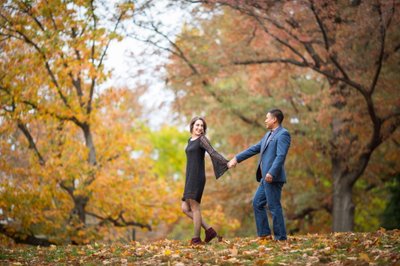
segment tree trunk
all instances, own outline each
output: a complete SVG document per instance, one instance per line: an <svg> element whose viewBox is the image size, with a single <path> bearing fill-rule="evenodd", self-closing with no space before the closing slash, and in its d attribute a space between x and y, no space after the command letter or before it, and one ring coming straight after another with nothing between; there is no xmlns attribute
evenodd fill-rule
<svg viewBox="0 0 400 266"><path fill-rule="evenodd" d="M84 134L86 146L89 150L89 156L88 161L90 164L91 165L96 165L96 158L95 147L93 141L92 135L91 133L90 126L88 123L84 123L82 127Z"/></svg>
<svg viewBox="0 0 400 266"><path fill-rule="evenodd" d="M355 206L352 200L352 193L353 183L349 181L350 177L341 175L342 169L337 169L338 166L333 164L333 178L334 182L333 189L333 232L344 232L353 231L354 225L354 220Z"/></svg>
<svg viewBox="0 0 400 266"><path fill-rule="evenodd" d="M56 244L44 238L39 238L33 235L27 235L21 234L17 232L13 232L9 230L7 230L6 225L0 224L0 233L14 240L16 244L25 244L39 246L49 246L53 244Z"/></svg>
<svg viewBox="0 0 400 266"><path fill-rule="evenodd" d="M86 213L85 209L87 204L89 200L88 197L80 196L76 196L74 197L74 201L75 207L74 205L73 213L77 215L82 223L86 225Z"/></svg>
<svg viewBox="0 0 400 266"><path fill-rule="evenodd" d="M136 232L135 228L132 228L132 239L130 240L135 241L136 241Z"/></svg>

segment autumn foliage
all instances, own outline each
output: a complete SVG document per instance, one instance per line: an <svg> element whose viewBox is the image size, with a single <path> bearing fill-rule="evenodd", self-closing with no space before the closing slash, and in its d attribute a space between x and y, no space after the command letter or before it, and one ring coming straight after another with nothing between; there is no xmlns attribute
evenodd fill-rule
<svg viewBox="0 0 400 266"><path fill-rule="evenodd" d="M399 231L379 231L372 233L355 233L317 234L299 235L295 237L289 237L289 242L259 241L253 238L232 238L198 247L190 246L186 242L174 240L161 240L150 243L133 242L124 244L120 243L109 244L94 243L90 245L76 246L52 246L47 248L39 247L19 247L12 249L0 247L0 262L18 265L27 263L31 265L56 264L137 265L246 265L319 265L323 264L334 265L396 265L400 262L399 237Z"/></svg>
<svg viewBox="0 0 400 266"><path fill-rule="evenodd" d="M395 74L398 70L399 50L399 33L395 25L399 22L397 1L379 1L375 4L367 1L334 2L328 1L218 1L200 1L205 4L194 11L194 23L186 24L175 44L168 79L177 96L175 103L176 110L189 117L194 110L203 112L214 128L216 137L221 139L226 152L233 154L257 142L265 132L263 122L266 111L273 107L280 107L286 115L284 125L293 134L293 142L287 159L288 181L283 197L291 230L320 230L349 231L379 226L378 208L382 210L381 194L387 180L393 179L399 171L398 157L399 137L399 77ZM237 196L237 186L246 188L244 193L228 205L238 205L242 203L241 209L251 212L246 206L254 191L253 176L255 165L246 164L234 170L235 182L227 182L225 190ZM374 208L366 203L373 202Z"/></svg>
<svg viewBox="0 0 400 266"><path fill-rule="evenodd" d="M99 262L189 263L194 259L200 263L219 263L227 260L231 263L288 263L277 254L282 252L290 259L301 253L300 262L398 262L397 232L301 237L293 237L290 250L276 243L254 243L249 239L237 239L193 250L180 241L162 241L151 244L104 246L101 241L133 241L136 235L147 231L149 238L169 237L179 239L190 238L192 223L180 213L180 202L184 181L185 160L184 153L188 132L167 123L158 129L148 128L139 99L148 88L144 86L116 87L104 85L112 74L104 64L111 44L126 38L138 6L131 1L12 1L0 0L0 232L4 240L51 247L47 249L28 249L39 265L44 260L68 263ZM263 122L266 110L279 106L285 113L284 125L292 133L293 141L286 163L288 182L284 187L283 202L289 234L355 230L366 231L379 229L380 216L389 199L390 181L400 172L399 157L399 33L397 29L400 19L397 1L232 1L187 1L170 2L202 3L192 10L192 21L184 23L179 35L169 39L150 18L150 29L167 40L166 87L174 92L173 108L183 125L194 115L204 115L209 125L209 137L215 148L229 158L260 139L265 132ZM252 159L230 171L217 181L212 178L211 163L207 163L207 184L202 205L205 219L225 236L247 236L256 234L251 200L257 185L254 177L256 160ZM0 260L23 263L25 259L3 248ZM80 248L68 246L60 250L58 244L91 244ZM148 40L147 44L162 48L159 42ZM340 256L346 249L350 258Z"/></svg>
<svg viewBox="0 0 400 266"><path fill-rule="evenodd" d="M113 239L126 238L127 228L136 227L151 230L161 222L171 223L177 219L180 186L176 187L168 169L160 177L154 166L157 161L154 157L155 145L151 142L149 130L140 119L141 109L138 99L143 92L130 88L99 88L109 76L103 64L110 43L120 38L118 30L123 21L131 17L134 7L131 3L122 1L109 6L102 6L101 2L87 1L70 2L56 1L2 1L0 15L1 50L0 71L1 118L0 123L0 205L1 233L19 243L47 245L61 243L87 243L96 239ZM104 8L111 8L114 13L102 14ZM115 25L110 29L105 23Z"/></svg>

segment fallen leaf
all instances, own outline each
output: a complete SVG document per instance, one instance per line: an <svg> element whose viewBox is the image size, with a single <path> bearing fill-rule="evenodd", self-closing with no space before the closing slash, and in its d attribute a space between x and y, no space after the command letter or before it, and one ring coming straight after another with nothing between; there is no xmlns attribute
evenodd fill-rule
<svg viewBox="0 0 400 266"><path fill-rule="evenodd" d="M170 256L172 253L173 252L169 249L165 249L167 250L164 250L164 255L166 256Z"/></svg>
<svg viewBox="0 0 400 266"><path fill-rule="evenodd" d="M238 251L236 247L232 247L234 248L230 249L230 254L232 257L236 257L238 255Z"/></svg>
<svg viewBox="0 0 400 266"><path fill-rule="evenodd" d="M369 263L371 260L367 254L365 253L360 253L359 257L361 257L359 258Z"/></svg>

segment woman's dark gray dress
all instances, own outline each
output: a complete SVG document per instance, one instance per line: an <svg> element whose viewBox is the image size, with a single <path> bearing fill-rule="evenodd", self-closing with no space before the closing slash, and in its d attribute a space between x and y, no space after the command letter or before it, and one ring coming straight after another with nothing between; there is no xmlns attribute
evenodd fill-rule
<svg viewBox="0 0 400 266"><path fill-rule="evenodd" d="M207 151L211 158L215 175L217 179L225 173L228 169L227 165L228 161L224 157L214 150L210 143L208 139L203 135L193 141L189 139L188 144L185 150L187 159L186 172L186 178L183 198L181 199L184 201L188 199L193 199L200 203L204 189L206 181L205 172L205 165L204 161L205 155L205 151Z"/></svg>

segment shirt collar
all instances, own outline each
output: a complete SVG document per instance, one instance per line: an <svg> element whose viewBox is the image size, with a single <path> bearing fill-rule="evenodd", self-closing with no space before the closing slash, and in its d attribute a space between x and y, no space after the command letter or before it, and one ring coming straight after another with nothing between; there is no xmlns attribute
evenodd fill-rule
<svg viewBox="0 0 400 266"><path fill-rule="evenodd" d="M271 128L271 133L273 133L278 131L283 127L281 126L276 127L278 128L272 129Z"/></svg>

